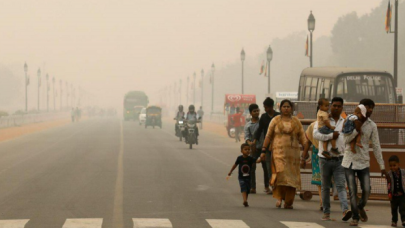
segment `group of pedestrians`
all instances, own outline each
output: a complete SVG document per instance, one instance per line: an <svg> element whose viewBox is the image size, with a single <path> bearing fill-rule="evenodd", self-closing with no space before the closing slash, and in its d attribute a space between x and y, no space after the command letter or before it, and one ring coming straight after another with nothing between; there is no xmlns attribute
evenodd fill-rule
<svg viewBox="0 0 405 228"><path fill-rule="evenodd" d="M283 100L280 104L280 114L274 111L274 101L268 97L264 102L265 112L259 120L260 109L256 104L252 104L248 107L253 119L245 124L245 142L241 146L242 155L238 157L228 176L230 176L235 168L239 166L239 181L244 202L244 206L248 206L247 199L248 195L256 192L256 164L262 163L264 178L265 192L272 193L276 200L276 207L280 208L284 202L284 209L293 209L296 191L301 189L301 182L300 167L305 166L312 144L312 153L311 160L313 173L311 183L317 185L321 198L320 208L323 212L322 220L331 220L331 211L330 198L331 186L335 187L339 200L342 213L342 220L347 221L351 218L350 226L358 226L359 221L367 222L368 218L365 208L371 192L370 179L370 163L369 146L371 142L374 155L380 167L381 175L387 177L392 209L392 226L396 226L398 221L398 208L401 215L402 225L405 226L405 170L399 169L399 160L397 156L393 156L389 159L391 171L386 175L385 167L379 140L377 126L370 118L376 104L370 99L362 99L354 114L349 116L345 119L342 115L344 102L342 98L336 97L330 101L321 98L318 103L317 120L309 126L305 133L301 122L293 114L293 103L288 100ZM357 190L356 175L362 190L361 198L357 199ZM347 198L346 183L349 190L349 202ZM300 156L300 144L305 149Z"/></svg>

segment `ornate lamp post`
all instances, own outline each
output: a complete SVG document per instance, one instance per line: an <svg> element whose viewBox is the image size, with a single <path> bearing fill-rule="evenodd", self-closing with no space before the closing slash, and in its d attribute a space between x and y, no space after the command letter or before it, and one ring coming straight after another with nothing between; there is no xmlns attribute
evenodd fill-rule
<svg viewBox="0 0 405 228"><path fill-rule="evenodd" d="M242 70L242 94L244 94L244 67L245 53L244 49L242 49L241 54Z"/></svg>
<svg viewBox="0 0 405 228"><path fill-rule="evenodd" d="M212 95L211 110L211 115L213 114L214 110L214 88L215 76L214 78L215 67L214 62L211 67L211 75L212 73L211 77L212 91Z"/></svg>
<svg viewBox="0 0 405 228"><path fill-rule="evenodd" d="M195 106L195 88L196 76L196 72L194 72L193 75L193 103Z"/></svg>
<svg viewBox="0 0 405 228"><path fill-rule="evenodd" d="M273 52L270 46L269 46L267 50L267 54L268 70L267 74L268 76L268 94L270 94L270 63L272 59L273 55Z"/></svg>
<svg viewBox="0 0 405 228"><path fill-rule="evenodd" d="M40 110L40 95L41 79L41 72L40 67L37 72L38 82L38 107L37 109L39 113Z"/></svg>
<svg viewBox="0 0 405 228"><path fill-rule="evenodd" d="M29 79L27 74L28 68L27 64L25 62L24 66L25 78L25 110L26 114L28 110L27 109L27 101L28 103L27 95L27 91L29 83Z"/></svg>
<svg viewBox="0 0 405 228"><path fill-rule="evenodd" d="M308 29L310 33L310 63L310 67L313 67L313 36L313 32L315 28L315 19L311 11L310 15L309 16L307 22L308 20Z"/></svg>

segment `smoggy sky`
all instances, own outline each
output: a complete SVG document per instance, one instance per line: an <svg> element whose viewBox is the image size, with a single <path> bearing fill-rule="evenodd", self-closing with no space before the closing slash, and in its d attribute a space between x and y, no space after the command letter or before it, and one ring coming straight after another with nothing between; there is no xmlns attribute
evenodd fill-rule
<svg viewBox="0 0 405 228"><path fill-rule="evenodd" d="M255 1L237 0L174 0L170 1L144 0L122 0L118 1L102 0L39 1L1 0L0 15L0 62L14 68L22 66L14 72L23 76L23 63L27 61L31 78L39 67L53 76L79 85L98 96L109 101L120 99L125 92L132 89L142 89L152 93L166 84L187 76L204 68L208 69L214 61L218 68L228 63L238 61L241 48L245 47L246 61L260 53L276 37L282 38L291 33L307 29L307 19L311 9L316 19L314 38L324 35L329 35L332 28L340 16L355 10L360 16L370 12L380 4L382 0L259 0Z"/></svg>

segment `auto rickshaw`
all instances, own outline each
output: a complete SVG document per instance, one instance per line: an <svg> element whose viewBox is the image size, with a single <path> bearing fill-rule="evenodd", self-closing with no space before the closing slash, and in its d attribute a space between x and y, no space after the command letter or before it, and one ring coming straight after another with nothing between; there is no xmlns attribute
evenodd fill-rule
<svg viewBox="0 0 405 228"><path fill-rule="evenodd" d="M162 124L161 115L162 110L160 107L156 106L150 106L146 108L146 115L145 128L147 128L147 126L152 126L153 128L156 126L160 126L158 127L162 128Z"/></svg>

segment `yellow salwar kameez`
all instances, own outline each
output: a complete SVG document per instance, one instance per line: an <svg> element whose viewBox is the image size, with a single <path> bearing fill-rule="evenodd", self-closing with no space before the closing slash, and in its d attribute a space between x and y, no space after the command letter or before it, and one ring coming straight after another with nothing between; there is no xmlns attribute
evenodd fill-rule
<svg viewBox="0 0 405 228"><path fill-rule="evenodd" d="M281 116L276 116L270 123L266 137L270 139L270 146L272 153L272 175L270 183L273 187L273 198L285 201L285 207L291 207L294 201L296 190L301 188L300 163L300 149L299 144L304 145L307 141L302 125L296 117L292 117L288 120L282 120Z"/></svg>

